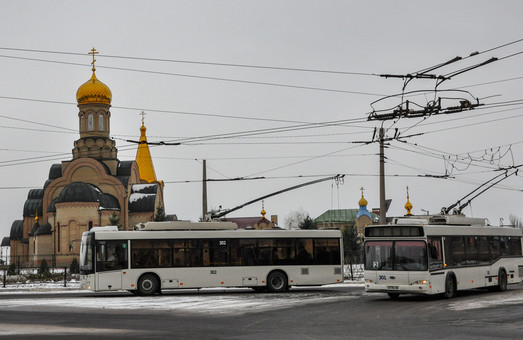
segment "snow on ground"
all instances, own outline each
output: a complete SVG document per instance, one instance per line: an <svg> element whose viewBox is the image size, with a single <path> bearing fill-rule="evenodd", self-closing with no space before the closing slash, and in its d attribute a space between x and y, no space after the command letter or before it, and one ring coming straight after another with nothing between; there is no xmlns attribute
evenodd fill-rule
<svg viewBox="0 0 523 340"><path fill-rule="evenodd" d="M74 308L89 309L124 310L135 310L178 311L186 313L223 314L241 314L268 311L297 306L334 301L354 299L358 296L341 295L325 290L325 294L301 288L296 288L287 293L281 294L258 294L249 289L229 288L219 288L196 290L179 290L172 294L159 295L148 297L143 297L126 295L122 296L104 296L92 292L79 290L78 286L67 289L59 289L50 284L43 284L30 287L23 285L25 287L1 290L2 295L15 294L25 291L43 293L57 293L84 292L88 296L72 298L68 297L60 298L47 298L43 297L23 299L16 298L10 299L2 299L2 304L4 308L43 307L61 307L74 305ZM364 287L362 282L349 282L347 283L324 286L322 287L337 287L345 285Z"/></svg>
<svg viewBox="0 0 523 340"><path fill-rule="evenodd" d="M490 295L482 295L480 299L476 299L469 301L462 301L454 302L449 305L449 309L457 311L486 308L490 308L498 306L503 306L521 304L523 303L523 295L515 295L513 294L505 296L498 294L492 294Z"/></svg>

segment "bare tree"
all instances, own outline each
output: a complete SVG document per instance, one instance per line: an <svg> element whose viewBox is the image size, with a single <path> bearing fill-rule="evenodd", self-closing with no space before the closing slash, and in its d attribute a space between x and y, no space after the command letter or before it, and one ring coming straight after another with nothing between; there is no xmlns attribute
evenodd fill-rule
<svg viewBox="0 0 523 340"><path fill-rule="evenodd" d="M287 229L299 229L305 220L309 215L308 213L301 208L300 209L293 211L292 211L286 216L284 220L284 224Z"/></svg>
<svg viewBox="0 0 523 340"><path fill-rule="evenodd" d="M515 226L513 227L523 229L523 223L522 219L515 215L511 214L509 216L510 225Z"/></svg>

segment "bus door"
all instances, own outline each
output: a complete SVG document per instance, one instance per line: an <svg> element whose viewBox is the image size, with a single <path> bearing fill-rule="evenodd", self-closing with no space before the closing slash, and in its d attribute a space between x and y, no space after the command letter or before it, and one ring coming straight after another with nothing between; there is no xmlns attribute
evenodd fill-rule
<svg viewBox="0 0 523 340"><path fill-rule="evenodd" d="M112 241L96 241L96 290L118 290L122 289L122 270L126 270L128 267L128 241L124 240Z"/></svg>

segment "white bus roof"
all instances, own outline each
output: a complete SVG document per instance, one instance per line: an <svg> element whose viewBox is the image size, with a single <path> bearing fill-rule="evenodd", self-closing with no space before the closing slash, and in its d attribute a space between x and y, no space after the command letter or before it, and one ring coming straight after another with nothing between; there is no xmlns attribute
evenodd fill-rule
<svg viewBox="0 0 523 340"><path fill-rule="evenodd" d="M150 230L148 231L157 230L157 231L164 230L229 230L234 230L238 229L237 224L232 222L202 222L180 221L169 221L165 222L150 222L140 223L134 226L134 230L141 231Z"/></svg>
<svg viewBox="0 0 523 340"><path fill-rule="evenodd" d="M340 238L342 233L338 230L244 230L241 229L237 230L167 230L133 231L95 232L95 239L106 239L104 240L117 239L121 240L128 239L181 239L206 238L210 239L231 238Z"/></svg>
<svg viewBox="0 0 523 340"><path fill-rule="evenodd" d="M463 215L420 215L416 216L410 216L398 217L394 218L391 224L394 225L424 225L428 224L435 225L452 225L475 226L473 225L485 226L486 222L485 218L475 218L467 217Z"/></svg>

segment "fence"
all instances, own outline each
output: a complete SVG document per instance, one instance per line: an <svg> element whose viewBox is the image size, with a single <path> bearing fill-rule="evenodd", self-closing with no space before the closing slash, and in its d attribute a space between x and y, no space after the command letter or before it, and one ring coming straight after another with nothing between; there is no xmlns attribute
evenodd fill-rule
<svg viewBox="0 0 523 340"><path fill-rule="evenodd" d="M362 264L354 264L350 265L350 264L344 266L344 277L346 280L357 281L363 281L364 279L364 265Z"/></svg>
<svg viewBox="0 0 523 340"><path fill-rule="evenodd" d="M79 280L79 274L78 255L74 254L68 255L56 255L31 255L7 256L2 259L2 264L0 267L0 271L2 274L2 279L1 283L4 289L9 284L15 284L17 285L35 283L54 283L63 282L63 286L67 288L67 282L73 280Z"/></svg>

